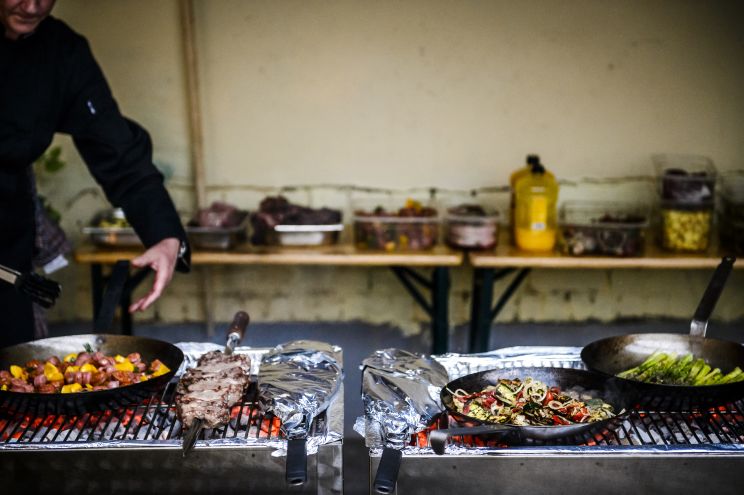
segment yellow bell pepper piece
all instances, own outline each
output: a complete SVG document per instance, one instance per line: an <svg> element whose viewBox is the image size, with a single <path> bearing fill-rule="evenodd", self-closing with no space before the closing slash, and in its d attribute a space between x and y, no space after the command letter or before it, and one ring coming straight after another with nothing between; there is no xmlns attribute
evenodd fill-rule
<svg viewBox="0 0 744 495"><path fill-rule="evenodd" d="M65 373L65 374L75 372L80 371L80 367L78 366L70 366L66 368Z"/></svg>
<svg viewBox="0 0 744 495"><path fill-rule="evenodd" d="M78 355L77 353L71 353L63 357L62 361L70 363L74 362L77 359Z"/></svg>
<svg viewBox="0 0 744 495"><path fill-rule="evenodd" d="M128 371L133 372L134 370L134 364L127 360L123 361L125 362L118 362L115 364L115 368L120 371Z"/></svg>
<svg viewBox="0 0 744 495"><path fill-rule="evenodd" d="M85 386L87 390L93 390L93 386L89 384L86 384Z"/></svg>
<svg viewBox="0 0 744 495"><path fill-rule="evenodd" d="M57 367L52 364L48 362L44 364L44 374L48 381L60 381L64 380L64 377Z"/></svg>
<svg viewBox="0 0 744 495"><path fill-rule="evenodd" d="M74 393L82 391L83 388L81 384L77 383L72 383L74 384L64 385L61 390L61 393Z"/></svg>
<svg viewBox="0 0 744 495"><path fill-rule="evenodd" d="M98 370L95 366L89 363L85 363L80 369L81 372L97 372Z"/></svg>
<svg viewBox="0 0 744 495"><path fill-rule="evenodd" d="M2 385L0 388L0 390L5 391L9 390L8 389L7 385Z"/></svg>
<svg viewBox="0 0 744 495"><path fill-rule="evenodd" d="M154 377L160 376L170 372L170 370L166 365L162 364L160 366L152 375Z"/></svg>
<svg viewBox="0 0 744 495"><path fill-rule="evenodd" d="M124 363L126 360L126 358L120 355L116 355L114 358L116 363Z"/></svg>
<svg viewBox="0 0 744 495"><path fill-rule="evenodd" d="M26 380L28 379L28 374L24 369L19 366L15 365L11 365L10 368L11 375L16 378Z"/></svg>

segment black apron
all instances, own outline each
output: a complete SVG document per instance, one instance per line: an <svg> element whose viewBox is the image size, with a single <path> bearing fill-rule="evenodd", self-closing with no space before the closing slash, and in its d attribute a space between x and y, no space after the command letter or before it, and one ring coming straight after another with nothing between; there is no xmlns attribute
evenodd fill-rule
<svg viewBox="0 0 744 495"><path fill-rule="evenodd" d="M29 176L26 170L17 173L0 170L0 264L22 272L30 271L34 245L35 226L34 217L34 202L30 190ZM32 340L34 335L34 320L31 300L26 296L18 292L9 284L0 281L0 347L3 347Z"/></svg>

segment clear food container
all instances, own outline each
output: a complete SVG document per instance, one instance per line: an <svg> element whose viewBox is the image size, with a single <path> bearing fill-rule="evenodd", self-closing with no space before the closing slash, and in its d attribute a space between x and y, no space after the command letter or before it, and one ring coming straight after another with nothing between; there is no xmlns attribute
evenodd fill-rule
<svg viewBox="0 0 744 495"><path fill-rule="evenodd" d="M728 172L722 175L721 186L722 184L721 205L722 220L736 224L744 223L744 170L737 170Z"/></svg>
<svg viewBox="0 0 744 495"><path fill-rule="evenodd" d="M268 236L267 245L293 247L306 247L330 245L337 244L340 234L343 230L343 224L320 225L279 225L275 226L273 231Z"/></svg>
<svg viewBox="0 0 744 495"><path fill-rule="evenodd" d="M591 255L631 257L640 256L643 252L645 244L645 234L649 224L647 206L621 203L585 202L566 202L560 209L559 217L560 245L563 253L574 256Z"/></svg>
<svg viewBox="0 0 744 495"><path fill-rule="evenodd" d="M121 248L142 247L143 245L140 239L134 230L129 224L121 208L114 208L114 209L101 212L95 215L90 224L82 229L83 234L87 235L93 244L103 247Z"/></svg>
<svg viewBox="0 0 744 495"><path fill-rule="evenodd" d="M449 208L444 221L445 225L445 240L450 247L471 250L485 250L492 249L498 244L499 226L499 212L494 210L488 210L479 205L464 204L455 207Z"/></svg>
<svg viewBox="0 0 744 495"><path fill-rule="evenodd" d="M714 210L713 205L667 201L661 203L661 214L660 237L662 247L667 250L681 252L702 252L707 250L709 245Z"/></svg>
<svg viewBox="0 0 744 495"><path fill-rule="evenodd" d="M709 158L697 155L677 154L656 154L652 158L656 168L660 196L663 201L674 201L699 204L712 204L715 196L716 172L713 162Z"/></svg>
<svg viewBox="0 0 744 495"><path fill-rule="evenodd" d="M355 202L354 207L353 228L355 245L360 249L380 250L389 252L400 251L419 251L431 249L438 243L441 221L435 208L426 205L425 202L409 198L401 208L396 209L391 205L393 198L368 198L361 203Z"/></svg>
<svg viewBox="0 0 744 495"><path fill-rule="evenodd" d="M719 220L718 230L719 228L719 237L721 248L726 252L738 256L744 255L744 221L735 221L726 219L722 217Z"/></svg>
<svg viewBox="0 0 744 495"><path fill-rule="evenodd" d="M231 227L204 227L192 224L187 225L186 230L189 240L193 248L197 249L212 250L229 250L234 248L247 240L248 212L240 212L241 217L239 225Z"/></svg>

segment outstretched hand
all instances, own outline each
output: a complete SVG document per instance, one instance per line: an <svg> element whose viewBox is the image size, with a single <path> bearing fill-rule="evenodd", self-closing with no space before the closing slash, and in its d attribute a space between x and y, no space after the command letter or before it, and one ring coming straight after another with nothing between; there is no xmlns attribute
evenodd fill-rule
<svg viewBox="0 0 744 495"><path fill-rule="evenodd" d="M171 281L176 264L180 243L179 239L175 238L166 238L151 247L140 256L132 260L131 264L136 267L140 268L149 267L155 272L155 279L152 288L148 294L134 303L129 308L129 313L146 310L154 301L158 299L167 285Z"/></svg>

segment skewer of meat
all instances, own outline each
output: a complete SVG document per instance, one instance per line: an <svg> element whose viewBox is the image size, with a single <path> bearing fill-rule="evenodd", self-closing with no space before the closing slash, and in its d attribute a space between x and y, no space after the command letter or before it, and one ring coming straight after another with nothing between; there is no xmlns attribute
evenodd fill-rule
<svg viewBox="0 0 744 495"><path fill-rule="evenodd" d="M249 320L248 314L241 311L236 314L229 329L228 339L224 352L212 351L202 356L198 361L196 367L188 370L180 380L176 390L176 411L182 423L187 430L183 440L183 449L184 457L194 446L202 428L215 428L229 423L230 410L233 405L240 402L249 383L250 360L248 356L233 354L234 348L241 341Z"/></svg>

